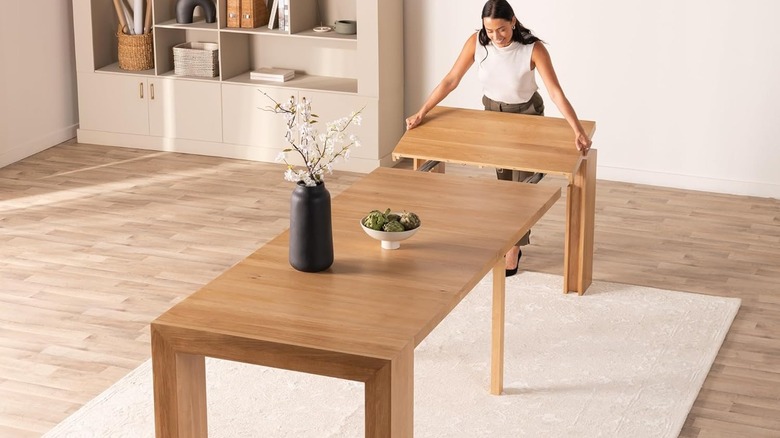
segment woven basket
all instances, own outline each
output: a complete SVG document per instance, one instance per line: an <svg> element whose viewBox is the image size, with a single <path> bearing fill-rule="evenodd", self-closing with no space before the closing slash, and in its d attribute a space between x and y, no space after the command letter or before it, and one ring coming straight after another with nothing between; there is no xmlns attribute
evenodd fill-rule
<svg viewBox="0 0 780 438"><path fill-rule="evenodd" d="M136 35L129 35L120 31L117 33L118 41L118 59L119 67L124 70L137 71L152 69L154 67L153 50L153 38L151 33Z"/></svg>
<svg viewBox="0 0 780 438"><path fill-rule="evenodd" d="M174 74L181 75L205 77L215 77L219 75L218 51L219 45L215 43L201 42L188 42L177 45L173 47L174 62Z"/></svg>

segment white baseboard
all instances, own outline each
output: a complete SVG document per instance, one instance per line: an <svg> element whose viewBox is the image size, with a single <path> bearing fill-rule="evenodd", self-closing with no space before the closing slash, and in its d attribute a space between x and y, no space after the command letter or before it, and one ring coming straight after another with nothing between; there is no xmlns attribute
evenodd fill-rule
<svg viewBox="0 0 780 438"><path fill-rule="evenodd" d="M649 185L728 194L754 196L759 197L780 199L780 184L764 182L756 182L732 180L667 173L605 166L598 165L597 179Z"/></svg>
<svg viewBox="0 0 780 438"><path fill-rule="evenodd" d="M125 134L78 129L78 142L83 143L158 151L184 153L274 163L279 152L279 148L267 148L259 146L253 146L210 142L194 140L157 137L143 135ZM352 156L349 160L340 162L334 167L338 170L362 173L368 173L380 166L392 166L392 154L388 155L379 159L371 159ZM280 169L284 167L279 163Z"/></svg>
<svg viewBox="0 0 780 438"><path fill-rule="evenodd" d="M598 165L598 179L710 192L780 199L780 183L742 181L659 172ZM93 143L153 150L211 155L212 148L206 148L202 142L190 141L183 144L171 145L162 139L149 145L148 137L142 136L114 135L92 131L79 130L79 142ZM0 153L0 168L75 137L78 125L72 125L35 140ZM278 151L260 149L244 146L222 144L221 157L273 162ZM369 172L378 166L391 166L395 164L389 155L378 160L360 159L352 158L338 167L342 170L365 173Z"/></svg>
<svg viewBox="0 0 780 438"><path fill-rule="evenodd" d="M43 136L26 142L26 143L15 145L7 150L0 151L0 168L21 160L75 137L78 124L74 124L49 133Z"/></svg>

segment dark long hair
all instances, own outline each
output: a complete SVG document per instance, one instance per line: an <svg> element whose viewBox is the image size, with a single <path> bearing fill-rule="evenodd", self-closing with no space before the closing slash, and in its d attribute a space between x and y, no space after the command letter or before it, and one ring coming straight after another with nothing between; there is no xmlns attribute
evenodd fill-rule
<svg viewBox="0 0 780 438"><path fill-rule="evenodd" d="M514 12L510 4L505 0L488 0L485 4L482 10L481 18L503 19L510 22L515 16ZM512 40L524 44L531 44L537 41L541 41L539 38L532 34L531 30L525 27L517 20L513 30ZM478 37L479 42L482 46L486 46L490 41L483 24L479 32Z"/></svg>

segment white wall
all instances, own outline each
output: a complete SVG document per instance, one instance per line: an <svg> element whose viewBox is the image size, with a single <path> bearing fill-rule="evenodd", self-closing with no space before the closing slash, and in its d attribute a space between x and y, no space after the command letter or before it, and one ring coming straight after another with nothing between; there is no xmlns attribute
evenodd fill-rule
<svg viewBox="0 0 780 438"><path fill-rule="evenodd" d="M615 0L562 0L552 1L509 0L519 19L547 44L562 86L581 118L598 122L593 146L599 149L599 178L709 191L780 198L780 109L780 2L773 0L661 0L650 2ZM413 113L450 68L470 32L479 27L483 0L405 0L406 113ZM481 90L473 67L458 89L441 104L480 109ZM548 116L560 116L540 82Z"/></svg>
<svg viewBox="0 0 780 438"><path fill-rule="evenodd" d="M741 2L722 0L661 0L649 3L614 0L540 2L527 0L510 0L520 20L548 43L560 81L581 118L598 121L594 145L599 149L599 178L694 189L780 198L780 143L774 129L780 119L780 2L773 0L746 0ZM73 137L78 123L72 29L71 0L27 0L23 2L5 2L0 19L0 133L0 168ZM412 114L451 66L469 34L480 26L481 0L404 0L405 24L406 114ZM443 104L480 109L480 88L473 68L458 88ZM547 115L560 116L541 86L547 101ZM35 24L18 19L30 11L36 11Z"/></svg>
<svg viewBox="0 0 780 438"><path fill-rule="evenodd" d="M73 40L71 0L26 0L22 1L4 1L0 22L0 107L0 168L74 137L78 121Z"/></svg>

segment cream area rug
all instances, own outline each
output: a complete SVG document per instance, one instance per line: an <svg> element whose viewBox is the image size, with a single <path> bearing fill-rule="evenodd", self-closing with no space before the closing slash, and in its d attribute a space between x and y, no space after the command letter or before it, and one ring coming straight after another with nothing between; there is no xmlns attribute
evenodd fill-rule
<svg viewBox="0 0 780 438"><path fill-rule="evenodd" d="M740 305L740 300L596 281L584 296L562 294L562 277L538 273L523 273L507 279L505 395L489 395L491 296L491 279L489 274L415 350L415 437L677 437ZM362 437L364 433L363 384L207 358L208 418L210 437ZM151 364L147 361L49 432L45 437L113 437L141 438L154 436Z"/></svg>

